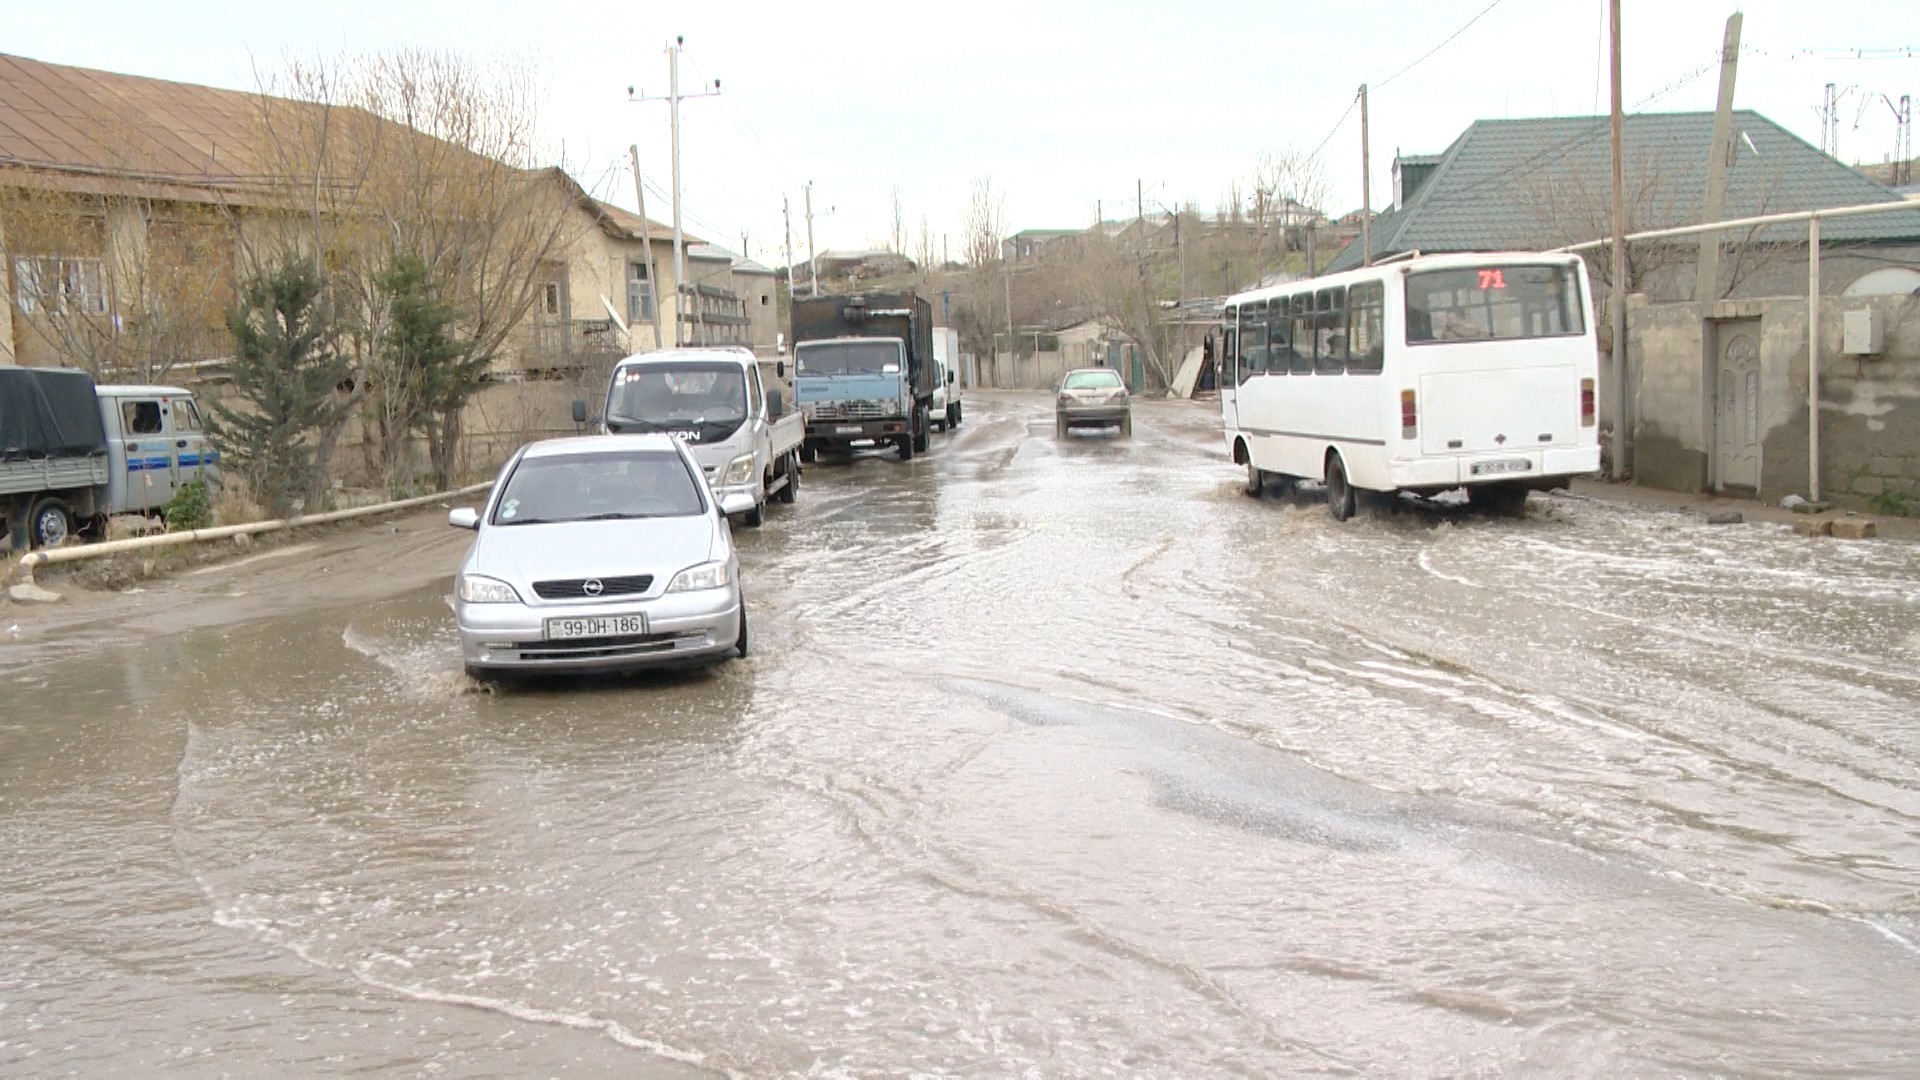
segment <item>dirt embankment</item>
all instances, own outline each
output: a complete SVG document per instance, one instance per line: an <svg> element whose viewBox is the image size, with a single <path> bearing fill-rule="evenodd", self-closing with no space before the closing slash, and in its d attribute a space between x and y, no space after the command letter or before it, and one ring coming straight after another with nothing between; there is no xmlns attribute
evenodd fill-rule
<svg viewBox="0 0 1920 1080"><path fill-rule="evenodd" d="M220 541L44 567L34 575L39 584L62 598L48 604L0 601L0 672L112 645L303 610L365 603L451 578L473 534L446 526L446 507L427 507L388 516L304 528L252 538L250 543Z"/></svg>

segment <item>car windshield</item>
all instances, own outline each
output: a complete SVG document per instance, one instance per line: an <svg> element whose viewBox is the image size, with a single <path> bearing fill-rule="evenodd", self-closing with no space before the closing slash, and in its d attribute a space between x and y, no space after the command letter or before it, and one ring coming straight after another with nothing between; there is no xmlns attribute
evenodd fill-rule
<svg viewBox="0 0 1920 1080"><path fill-rule="evenodd" d="M587 453L523 458L508 478L493 515L492 524L500 526L699 515L707 508L697 482L680 455L670 450L623 453Z"/></svg>
<svg viewBox="0 0 1920 1080"><path fill-rule="evenodd" d="M800 345L796 351L797 368L800 373L810 375L877 375L897 373L900 369L900 346L891 340L870 342L841 342Z"/></svg>
<svg viewBox="0 0 1920 1080"><path fill-rule="evenodd" d="M1576 270L1569 265L1506 265L1502 266L1425 271L1408 274L1406 285L1407 342L1411 344L1524 339L1575 335L1585 332Z"/></svg>
<svg viewBox="0 0 1920 1080"><path fill-rule="evenodd" d="M747 401L744 374L738 365L707 363L666 364L619 368L614 377L607 415L608 421L635 424L671 425L676 422L690 423L739 422L746 417Z"/></svg>
<svg viewBox="0 0 1920 1080"><path fill-rule="evenodd" d="M1117 372L1110 371L1078 371L1069 373L1066 377L1064 388L1076 390L1083 389L1122 389L1122 384Z"/></svg>

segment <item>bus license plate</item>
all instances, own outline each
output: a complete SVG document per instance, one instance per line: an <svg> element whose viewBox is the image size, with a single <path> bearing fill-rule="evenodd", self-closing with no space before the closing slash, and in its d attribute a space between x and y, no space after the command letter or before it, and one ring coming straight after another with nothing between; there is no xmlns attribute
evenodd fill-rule
<svg viewBox="0 0 1920 1080"><path fill-rule="evenodd" d="M1530 471L1530 462L1525 459L1506 459L1502 460L1478 462L1471 465L1469 474L1478 476L1517 473Z"/></svg>
<svg viewBox="0 0 1920 1080"><path fill-rule="evenodd" d="M858 435L863 432L863 428L855 425L842 425L835 429L837 434L846 435Z"/></svg>
<svg viewBox="0 0 1920 1080"><path fill-rule="evenodd" d="M611 616L547 619L545 623L545 635L548 640L646 635L647 631L647 621L645 615L627 615L623 616Z"/></svg>

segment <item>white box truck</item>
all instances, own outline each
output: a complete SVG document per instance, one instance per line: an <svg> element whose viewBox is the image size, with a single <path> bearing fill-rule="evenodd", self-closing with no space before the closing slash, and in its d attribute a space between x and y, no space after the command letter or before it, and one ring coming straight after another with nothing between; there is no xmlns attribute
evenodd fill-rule
<svg viewBox="0 0 1920 1080"><path fill-rule="evenodd" d="M932 332L932 352L940 380L934 394L931 412L933 424L945 432L961 424L963 416L959 381L957 375L960 363L959 340L957 330L946 327L935 327Z"/></svg>

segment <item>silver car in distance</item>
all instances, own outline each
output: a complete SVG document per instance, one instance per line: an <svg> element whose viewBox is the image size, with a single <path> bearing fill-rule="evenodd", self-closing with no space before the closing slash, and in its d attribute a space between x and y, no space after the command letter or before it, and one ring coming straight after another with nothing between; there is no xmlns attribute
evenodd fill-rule
<svg viewBox="0 0 1920 1080"><path fill-rule="evenodd" d="M448 524L478 532L455 580L455 612L466 671L472 674L611 670L723 660L748 653L747 618L731 531L696 462L674 438L657 434L551 439L526 445L504 465L482 512L467 507L451 511Z"/></svg>

